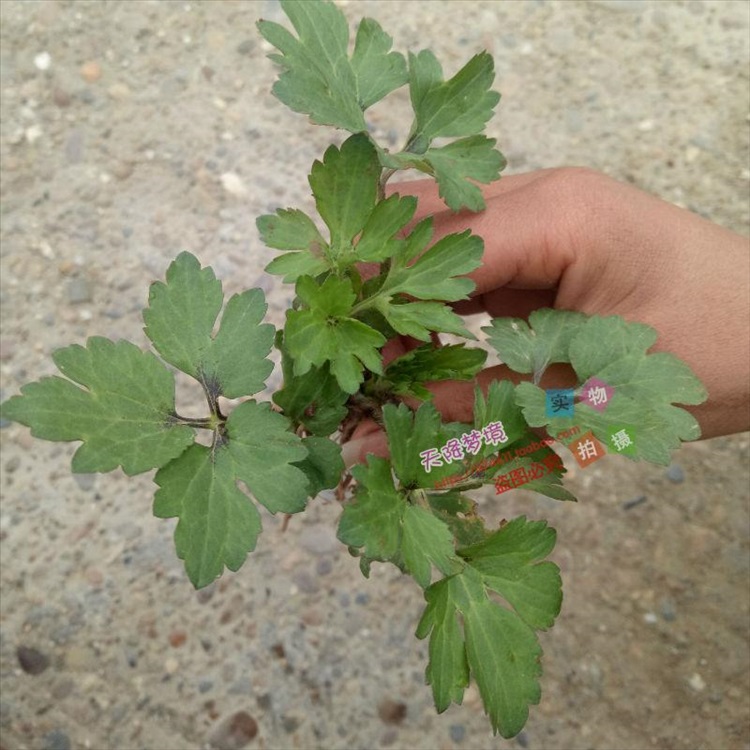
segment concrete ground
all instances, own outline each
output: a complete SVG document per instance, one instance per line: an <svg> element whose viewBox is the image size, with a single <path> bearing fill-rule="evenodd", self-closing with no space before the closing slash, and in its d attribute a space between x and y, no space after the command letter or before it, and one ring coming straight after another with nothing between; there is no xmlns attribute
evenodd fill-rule
<svg viewBox="0 0 750 750"><path fill-rule="evenodd" d="M489 494L480 503L490 520L519 513L548 518L559 532L554 558L562 566L566 600L557 625L544 636L543 696L522 734L510 742L492 737L476 691L438 717L423 679L427 646L412 636L423 604L418 586L392 568L376 565L368 582L334 535L339 506L321 497L282 534L279 520L266 514L260 544L243 569L196 595L173 551L171 523L151 517L152 477L70 475L71 445L37 442L21 425L1 424L2 460L0 662L0 744L3 749L195 750L209 746L263 748L635 750L750 749L748 434L691 444L676 453L669 471L609 457L570 479L581 503L561 505L517 490L501 507ZM259 285L269 297L271 322L281 325L290 291L261 271L273 254L259 243L253 219L280 206L310 207L306 173L332 136L289 111L268 93L276 72L253 25L259 17L283 20L277 2L51 1L1 0L0 90L2 398L53 370L52 350L96 334L146 343L140 315L150 284L180 250L189 250L214 267L229 293ZM509 159L508 174L566 164L589 165L747 235L750 221L749 59L750 7L744 2L599 0L394 2L340 2L351 22L366 14L378 19L402 51L431 47L450 74L482 47L494 54L502 100L490 130ZM406 135L404 91L370 117L376 136L396 144ZM187 404L195 395L185 386L179 396Z"/></svg>

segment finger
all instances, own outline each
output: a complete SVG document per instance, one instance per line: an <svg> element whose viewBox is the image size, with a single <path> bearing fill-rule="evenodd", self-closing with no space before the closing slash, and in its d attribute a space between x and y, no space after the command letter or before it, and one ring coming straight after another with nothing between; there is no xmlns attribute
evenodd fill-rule
<svg viewBox="0 0 750 750"><path fill-rule="evenodd" d="M554 306L557 289L543 290L518 290L507 287L480 295L450 304L458 315L468 315L486 312L493 317L511 316L526 320L531 312L540 308Z"/></svg>

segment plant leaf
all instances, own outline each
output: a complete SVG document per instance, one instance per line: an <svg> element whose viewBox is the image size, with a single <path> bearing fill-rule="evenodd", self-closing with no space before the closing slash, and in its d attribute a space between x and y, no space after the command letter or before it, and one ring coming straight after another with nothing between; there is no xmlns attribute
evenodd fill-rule
<svg viewBox="0 0 750 750"><path fill-rule="evenodd" d="M407 335L425 341L431 341L430 331L450 333L472 339L477 338L465 328L462 318L454 313L448 306L435 302L417 302L411 303L390 301L390 298L380 297L377 302L377 307L392 328L401 335Z"/></svg>
<svg viewBox="0 0 750 750"><path fill-rule="evenodd" d="M408 76L405 59L398 53L390 51L392 40L375 21L366 18L360 23L351 62L347 55L349 33L346 18L333 3L316 0L282 0L282 7L298 34L297 39L281 25L267 21L259 21L258 27L262 36L283 54L268 56L281 66L282 72L273 87L273 94L294 111L310 115L314 123L342 128L355 132L365 131L366 126L362 111L406 83Z"/></svg>
<svg viewBox="0 0 750 750"><path fill-rule="evenodd" d="M431 565L447 575L455 571L455 556L452 533L446 523L424 508L413 505L405 505L403 509L402 522L402 556L406 568L422 588L427 588L431 581Z"/></svg>
<svg viewBox="0 0 750 750"><path fill-rule="evenodd" d="M496 350L502 362L515 372L541 374L549 364L559 362L570 362L568 351L571 341L586 321L586 316L582 313L570 311L554 310L547 308L533 311L529 316L529 323L517 318L495 318L489 327L481 329L488 334L488 341Z"/></svg>
<svg viewBox="0 0 750 750"><path fill-rule="evenodd" d="M226 424L227 444L219 450L225 450L231 460L233 475L245 483L255 498L271 512L295 513L304 509L308 492L309 480L304 471L294 464L307 459L307 451L302 441L288 429L289 423L283 416L271 410L269 402L246 401L236 407L230 414Z"/></svg>
<svg viewBox="0 0 750 750"><path fill-rule="evenodd" d="M417 199L413 196L400 197L397 193L384 200L378 202L364 226L361 236L356 244L355 253L358 260L372 262L376 261L380 262L393 255L403 242L392 238L412 219L417 207Z"/></svg>
<svg viewBox="0 0 750 750"><path fill-rule="evenodd" d="M111 471L120 465L129 476L166 464L185 450L194 441L194 431L187 426L176 424L174 419L175 399L174 377L153 354L145 352L127 341L114 342L102 337L91 337L85 347L74 345L56 351L52 356L59 369L70 381L56 376L22 386L21 395L13 397L2 405L2 417L29 425L34 436L55 441L83 441L72 459L73 471L82 473Z"/></svg>
<svg viewBox="0 0 750 750"><path fill-rule="evenodd" d="M485 203L480 189L468 180L474 180L486 184L498 179L507 162L502 154L494 148L496 141L481 135L477 135L455 141L441 148L430 148L423 157L430 166L438 184L439 194L451 209L467 208L472 211L482 211L485 207Z"/></svg>
<svg viewBox="0 0 750 750"><path fill-rule="evenodd" d="M476 287L471 279L457 277L471 272L480 266L483 249L483 239L467 230L465 232L447 235L437 242L409 267L399 264L394 264L391 271L381 289L381 293L395 294L399 292L411 295L419 299L430 300L454 301L467 298L469 293Z"/></svg>
<svg viewBox="0 0 750 750"><path fill-rule="evenodd" d="M451 701L460 702L470 673L476 681L494 731L507 738L515 735L522 729L528 717L528 706L539 702L541 692L539 684L541 650L533 628L550 625L559 611L560 599L559 570L551 563L539 562L554 546L554 532L543 522L528 522L522 516L475 545L457 551L467 563L461 571L430 586L425 593L427 607L417 630L417 637L423 638L430 634L430 661L427 672L438 711L444 711ZM514 606L518 605L517 614L495 603L487 595L488 589L501 594ZM532 597L528 603L522 599L525 593ZM459 615L463 625L463 633L457 622Z"/></svg>
<svg viewBox="0 0 750 750"><path fill-rule="evenodd" d="M376 205L378 185L381 169L376 150L367 136L363 134L356 134L349 137L339 149L332 145L325 152L323 162L317 161L313 164L309 180L319 213L330 230L331 238L331 250L333 258L351 246L355 236L361 232Z"/></svg>
<svg viewBox="0 0 750 750"><path fill-rule="evenodd" d="M294 376L304 375L313 366L319 367L329 361L331 372L336 378L342 390L348 393L355 393L363 379L363 367L382 374L382 368L379 349L386 341L382 335L369 326L348 316L354 301L354 294L349 280L331 276L319 287L311 277L303 277L298 281L297 293L310 309L288 311L284 339L285 347L294 361Z"/></svg>
<svg viewBox="0 0 750 750"><path fill-rule="evenodd" d="M514 367L533 367L541 361L571 362L582 384L593 376L610 386L614 391L602 412L583 402L576 403L573 417L547 416L545 391L529 382L516 387L516 399L528 424L534 427L547 427L551 435L577 426L581 435L590 431L606 446L613 432L624 429L634 436L634 448L628 457L667 465L672 450L679 447L681 440L697 439L700 435L699 423L688 412L673 406L672 401L696 405L706 399L706 391L687 365L668 353L647 354L647 350L656 340L654 329L639 323L626 323L620 316L594 317L573 322L568 326L555 326L551 319L561 311L544 311L549 323L534 329L545 331L534 339L538 357L533 365L518 354L519 339L510 334L507 324L493 325L491 339L501 357L509 352ZM530 337L528 329L521 336Z"/></svg>
<svg viewBox="0 0 750 750"><path fill-rule="evenodd" d="M494 65L492 56L485 51L476 55L448 81L442 81L442 68L430 50L422 50L417 55L409 54L410 93L415 114L414 140L418 143L428 142L437 137L463 137L475 135L482 131L500 97L496 92L490 90L494 77ZM418 153L424 153L424 149L413 149Z"/></svg>
<svg viewBox="0 0 750 750"><path fill-rule="evenodd" d="M246 555L254 549L261 529L260 514L249 498L237 487L231 464L224 448L213 461L209 447L194 445L158 472L154 480L159 487L154 500L154 515L160 518L179 517L179 521L175 531L175 544L178 557L184 561L188 577L197 589L209 584L222 573L225 566L232 571L237 571L245 561Z"/></svg>
<svg viewBox="0 0 750 750"><path fill-rule="evenodd" d="M308 452L307 458L295 464L306 474L309 482L308 493L309 497L315 497L321 490L335 487L338 483L345 468L341 455L341 446L325 437L310 436L302 439L303 444Z"/></svg>
<svg viewBox="0 0 750 750"><path fill-rule="evenodd" d="M149 306L143 313L147 334L162 357L179 369L200 381L208 392L230 398L251 395L263 389L273 365L267 358L273 342L274 326L261 323L267 308L261 289L252 289L232 296L226 306L220 327L215 337L210 336L223 301L222 287L210 268L201 269L198 260L188 252L179 255L167 270L166 283L156 282L152 284L149 297Z"/></svg>
<svg viewBox="0 0 750 750"><path fill-rule="evenodd" d="M431 344L419 347L392 361L385 370L383 379L396 394L403 395L414 393L415 384L420 386L424 383L445 380L468 380L474 377L481 369L486 359L487 352L479 348L469 349L462 344L434 348Z"/></svg>

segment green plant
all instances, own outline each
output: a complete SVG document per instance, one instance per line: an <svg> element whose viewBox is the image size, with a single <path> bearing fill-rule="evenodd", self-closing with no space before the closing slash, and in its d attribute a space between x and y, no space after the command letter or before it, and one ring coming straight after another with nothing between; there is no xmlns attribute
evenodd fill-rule
<svg viewBox="0 0 750 750"><path fill-rule="evenodd" d="M467 492L489 483L504 491L503 477L524 476L526 488L560 500L575 499L561 483L564 470L555 452L529 428L590 434L631 459L668 463L670 450L700 435L695 419L672 403L699 404L706 392L687 367L669 354L648 354L656 333L646 325L564 311L538 310L528 320L496 319L488 329L489 341L510 368L531 378L517 386L506 380L476 391L473 424L443 423L424 384L447 379L472 380L486 360L486 351L464 345L440 346L436 334L449 333L474 339L447 303L466 298L474 284L464 276L481 265L483 239L467 232L447 236L430 246L432 226L428 218L407 231L416 210L415 198L386 193L386 183L396 171L413 167L433 177L449 208L479 211L485 206L476 183L497 179L505 161L482 131L500 97L493 90L493 58L480 52L448 81L431 51L405 57L391 50L391 39L373 19L360 22L351 56L346 20L332 3L290 0L282 4L298 36L276 24L260 21L260 33L281 52L270 56L283 69L273 91L279 99L314 122L349 131L352 135L313 164L309 180L325 232L303 211L285 208L257 220L264 243L282 253L266 269L296 285L296 298L282 332L262 322L266 307L261 290L253 289L224 301L221 283L189 253L180 254L150 292L144 328L160 358L129 343L97 337L57 351L53 358L63 376L33 382L2 405L2 416L30 426L34 435L51 440L82 441L71 462L74 472L104 472L120 467L129 475L156 469L155 516L178 518L174 544L195 587L208 585L227 568L238 571L260 534L260 513L239 483L270 512L299 513L323 489L337 487L344 502L338 533L367 575L373 561L394 563L423 587L427 604L416 635L429 640L428 678L439 711L460 700L473 675L494 730L507 738L519 732L540 695L541 651L535 631L552 626L562 600L559 568L545 559L555 544L555 530L522 516L493 529L486 528ZM571 416L551 415L539 380L549 364L570 363L578 376L577 396L594 377L614 390L604 411L581 401ZM366 108L407 84L415 116L403 148L394 154L378 145L367 131ZM388 437L390 460L374 457L346 472L339 447L365 417L381 423ZM209 415L194 419L175 412L175 373L168 365L198 381L205 395ZM272 404L255 401L273 367L267 356L274 344L281 352L284 381ZM425 342L384 367L379 349L397 334ZM400 401L407 395L425 402L413 412ZM209 432L211 445L195 443L196 429ZM245 399L226 415L221 399ZM378 264L375 276L362 276L364 262ZM635 437L627 446L614 439L617 434Z"/></svg>

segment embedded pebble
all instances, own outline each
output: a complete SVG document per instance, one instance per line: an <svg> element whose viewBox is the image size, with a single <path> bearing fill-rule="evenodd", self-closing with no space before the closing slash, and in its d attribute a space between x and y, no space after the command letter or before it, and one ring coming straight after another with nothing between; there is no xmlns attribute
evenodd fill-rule
<svg viewBox="0 0 750 750"><path fill-rule="evenodd" d="M92 291L89 282L83 278L77 277L69 280L67 287L67 296L69 304L80 304L92 301Z"/></svg>
<svg viewBox="0 0 750 750"><path fill-rule="evenodd" d="M16 651L17 658L22 669L27 673L33 675L37 675L42 673L47 670L50 665L50 658L45 654L34 648L23 646L19 646Z"/></svg>
<svg viewBox="0 0 750 750"><path fill-rule="evenodd" d="M248 190L240 176L234 173L229 172L221 175L220 178L221 183L226 192L236 197L242 197L248 195Z"/></svg>
<svg viewBox="0 0 750 750"><path fill-rule="evenodd" d="M89 491L93 489L96 483L98 475L94 473L86 474L74 473L73 477L79 488L85 491Z"/></svg>
<svg viewBox="0 0 750 750"><path fill-rule="evenodd" d="M380 718L384 723L393 724L401 724L407 715L407 707L405 703L399 701L395 701L391 699L383 699L378 706L378 714Z"/></svg>
<svg viewBox="0 0 750 750"><path fill-rule="evenodd" d="M48 52L44 51L34 56L34 64L37 69L41 71L45 71L49 69L51 65L52 60L51 56Z"/></svg>
<svg viewBox="0 0 750 750"><path fill-rule="evenodd" d="M667 478L674 483L683 483L685 476L684 471L680 465L676 464L671 464L668 468L665 473Z"/></svg>
<svg viewBox="0 0 750 750"><path fill-rule="evenodd" d="M693 691L697 692L701 692L705 689L706 685L705 681L700 674L696 672L688 680L688 684Z"/></svg>
<svg viewBox="0 0 750 750"><path fill-rule="evenodd" d="M459 744L464 740L466 732L464 725L460 724L454 724L450 726L449 731L451 739L454 743Z"/></svg>
<svg viewBox="0 0 750 750"><path fill-rule="evenodd" d="M71 750L72 745L69 736L61 730L53 730L44 735L41 746L42 750Z"/></svg>
<svg viewBox="0 0 750 750"><path fill-rule="evenodd" d="M80 74L84 81L91 83L97 82L102 77L102 70L100 65L94 61L88 61L81 66L80 70Z"/></svg>
<svg viewBox="0 0 750 750"><path fill-rule="evenodd" d="M313 524L304 528L299 537L299 543L302 548L311 553L318 555L324 555L339 551L343 546L336 536L335 530L332 526L325 524Z"/></svg>
<svg viewBox="0 0 750 750"><path fill-rule="evenodd" d="M248 745L250 741L254 739L258 733L258 723L251 715L244 711L238 711L219 724L209 735L208 740L211 746L217 750L240 750Z"/></svg>

